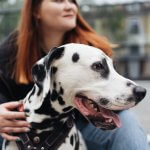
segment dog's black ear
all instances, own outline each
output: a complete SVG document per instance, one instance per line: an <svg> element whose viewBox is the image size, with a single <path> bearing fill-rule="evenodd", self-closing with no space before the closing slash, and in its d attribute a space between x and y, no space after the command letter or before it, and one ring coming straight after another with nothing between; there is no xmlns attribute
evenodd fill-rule
<svg viewBox="0 0 150 150"><path fill-rule="evenodd" d="M63 47L55 47L51 49L47 56L47 60L46 67L47 69L50 68L51 64L53 61L58 59L62 57L63 56L65 47L61 46Z"/></svg>
<svg viewBox="0 0 150 150"><path fill-rule="evenodd" d="M40 64L36 63L32 68L32 75L33 79L36 84L41 85L41 84L44 80L46 76L46 70L44 64Z"/></svg>
<svg viewBox="0 0 150 150"><path fill-rule="evenodd" d="M41 59L35 64L33 65L32 70L32 76L33 80L37 85L42 86L43 82L46 78L47 81L46 76L47 72L51 71L51 65L53 61L53 60L57 60L58 59L62 56L63 56L63 53L65 48L63 47L54 47L54 48L50 50L50 51L46 56ZM48 78L50 78L49 76Z"/></svg>

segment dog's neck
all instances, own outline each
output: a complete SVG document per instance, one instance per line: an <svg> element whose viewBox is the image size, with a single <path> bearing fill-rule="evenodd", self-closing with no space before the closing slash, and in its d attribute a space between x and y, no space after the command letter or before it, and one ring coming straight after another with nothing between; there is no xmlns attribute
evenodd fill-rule
<svg viewBox="0 0 150 150"><path fill-rule="evenodd" d="M55 93L58 91L49 91L45 94L43 96L43 92L41 88L40 90L40 87L35 85L28 95L26 97L24 103L24 110L26 114L27 118L27 120L31 125L34 130L36 130L37 133L40 133L44 131L51 131L55 129L56 128L60 127L64 124L71 114L72 112L72 108L70 107L65 106L66 110L66 112L62 111L62 105L63 105L63 109L65 104L62 104L63 103L61 98ZM58 100L59 99L61 100Z"/></svg>

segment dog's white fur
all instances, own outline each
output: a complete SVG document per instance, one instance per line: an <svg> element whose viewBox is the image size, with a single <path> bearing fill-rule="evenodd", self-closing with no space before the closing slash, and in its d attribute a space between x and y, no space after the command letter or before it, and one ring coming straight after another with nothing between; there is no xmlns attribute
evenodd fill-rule
<svg viewBox="0 0 150 150"><path fill-rule="evenodd" d="M130 102L126 100L133 95L133 88L137 86L134 82L119 75L114 69L112 59L105 55L102 51L98 49L93 47L80 44L68 44L63 46L65 47L63 56L59 59L53 61L52 65L58 68L56 75L51 78L50 75L50 70L47 71L46 77L43 82L43 89L44 89L42 93L38 98L36 93L31 98L31 103L27 100L30 94L30 92L26 97L24 103L25 109L30 109L29 117L26 118L28 122L40 122L46 118L50 118L50 116L45 115L35 114L34 110L40 108L43 102L43 99L50 89L53 89L53 81L57 81L57 84L61 83L61 85L64 89L63 100L65 100L65 106L60 105L58 101L51 102L53 108L59 113L63 113L63 109L67 106L72 106L76 108L74 101L75 95L78 93L82 93L94 101L98 104L105 108L113 110L120 110L127 109L134 106L136 102L134 100ZM107 63L109 70L109 74L107 78L103 77L100 72L94 71L91 67L93 63L97 62L101 62L104 58ZM57 150L70 150L74 148L68 146L69 140L67 143L68 138L65 143L61 145L61 147ZM79 59L77 62L73 62L71 58L75 53L79 54ZM106 99L110 102L106 105L102 105L100 102L101 97ZM5 150L16 150L18 149L11 146L7 146ZM37 62L37 64L43 64L45 60L45 57ZM77 132L76 126L74 126L70 133L70 136L73 132ZM83 141L83 147L80 147L81 150L86 149ZM127 87L127 83L131 83L131 85ZM36 132L43 132L43 130L39 130ZM36 90L38 91L37 85L35 85ZM51 130L48 126L46 130Z"/></svg>

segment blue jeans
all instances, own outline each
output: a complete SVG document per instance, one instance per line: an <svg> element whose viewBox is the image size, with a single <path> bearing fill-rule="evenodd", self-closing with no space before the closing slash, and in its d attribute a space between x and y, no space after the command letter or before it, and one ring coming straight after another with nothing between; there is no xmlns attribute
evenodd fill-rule
<svg viewBox="0 0 150 150"><path fill-rule="evenodd" d="M1 135L0 137L0 150L2 149L2 140L3 142Z"/></svg>
<svg viewBox="0 0 150 150"><path fill-rule="evenodd" d="M135 116L131 111L127 110L119 113L122 123L122 127L121 128L110 131L104 131L96 128L91 124L84 124L81 120L78 122L77 123L78 128L80 129L86 142L88 149L89 150L150 150L150 148L147 142L146 136L138 121L137 121Z"/></svg>

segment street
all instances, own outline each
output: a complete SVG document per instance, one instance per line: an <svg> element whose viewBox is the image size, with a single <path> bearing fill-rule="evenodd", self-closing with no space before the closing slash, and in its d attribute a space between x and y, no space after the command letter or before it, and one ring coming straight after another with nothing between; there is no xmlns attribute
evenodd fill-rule
<svg viewBox="0 0 150 150"><path fill-rule="evenodd" d="M147 90L147 94L143 101L139 103L136 107L132 108L132 109L136 114L140 121L142 126L143 126L146 132L150 134L150 80L146 81L134 81L141 86L145 87Z"/></svg>

